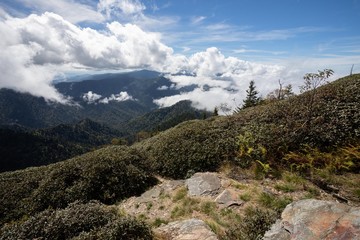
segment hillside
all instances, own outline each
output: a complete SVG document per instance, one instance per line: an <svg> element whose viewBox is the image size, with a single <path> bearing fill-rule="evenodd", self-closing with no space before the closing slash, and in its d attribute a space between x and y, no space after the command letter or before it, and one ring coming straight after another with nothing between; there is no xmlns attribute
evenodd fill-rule
<svg viewBox="0 0 360 240"><path fill-rule="evenodd" d="M170 128L181 122L192 119L203 118L205 113L201 111L194 109L189 101L184 101L172 106L154 110L140 117L131 120L131 121L120 124L117 130L110 128L105 125L86 119L74 124L61 124L51 128L33 129L23 127L19 125L5 125L0 128L0 164L1 162L0 172L22 169L28 167L45 165L64 160L100 147L104 145L115 144L130 144L143 138L147 138L155 134L160 131Z"/></svg>
<svg viewBox="0 0 360 240"><path fill-rule="evenodd" d="M77 200L85 202L97 200L104 204L119 206L124 214L132 214L154 226L159 226L162 222L179 220L185 217L204 217L213 232L217 233L219 239L236 239L241 236L245 239L256 239L262 236L280 214L286 205L292 201L307 198L337 200L353 206L360 206L359 172L360 168L360 74L343 78L306 93L285 100L268 102L255 107L244 109L235 115L224 117L214 117L204 120L193 120L182 123L130 147L120 146L107 147L63 162L41 167L0 174L0 196L8 196L1 199L0 219L2 224L12 222L1 230L5 233L23 233L28 231L28 226L36 225L43 221L44 210L49 207L56 208L60 211L70 203ZM221 186L233 191L242 190L237 197L250 204L221 209L210 200L201 200L187 195L191 190L189 186L179 190L173 195L162 195L160 190L153 189L150 195L158 196L164 205L155 206L149 201L122 209L120 201L142 194L157 182L154 176L158 177L161 182L165 179L183 179L193 176L195 172L220 171ZM156 209L170 209L172 217L167 219L157 219L152 217L159 213ZM259 229L256 236L249 237L253 229ZM245 233L240 229L245 225L250 232ZM137 213L136 209L146 209L146 212ZM257 212L250 206L261 207ZM85 228L82 234L91 234ZM35 220L27 216L36 216ZM28 236L41 237L37 234ZM138 236L133 239L142 239Z"/></svg>
<svg viewBox="0 0 360 240"><path fill-rule="evenodd" d="M359 144L360 131L359 127L360 111L360 75L355 75L343 78L317 89L310 121L308 121L308 114L306 110L309 92L286 100L271 102L267 104L245 109L239 113L231 116L214 118L204 121L191 121L183 123L150 139L136 145L135 148L147 153L155 171L165 176L176 178L185 177L188 171L202 171L207 170L211 171L219 167L224 160L237 161L244 166L249 165L251 159L255 159L278 166L283 164L282 158L290 152L303 151L305 146L316 148L322 151L333 151L342 147ZM355 172L359 170L359 163L355 162L353 167ZM240 147L242 156L238 156Z"/></svg>
<svg viewBox="0 0 360 240"><path fill-rule="evenodd" d="M61 161L92 150L106 144L110 144L112 139L120 137L122 133L87 119L74 124L62 124L52 128L35 130L16 126L5 126L0 129L0 172L7 171L11 171L33 166L39 166Z"/></svg>
<svg viewBox="0 0 360 240"><path fill-rule="evenodd" d="M175 126L180 123L188 120L197 119L202 119L211 116L211 113L205 111L201 111L196 109L192 107L192 103L189 101L180 101L172 106L154 110L139 117L137 117L123 124L120 128L122 132L127 133L130 138L140 132L156 132L163 131L170 128Z"/></svg>

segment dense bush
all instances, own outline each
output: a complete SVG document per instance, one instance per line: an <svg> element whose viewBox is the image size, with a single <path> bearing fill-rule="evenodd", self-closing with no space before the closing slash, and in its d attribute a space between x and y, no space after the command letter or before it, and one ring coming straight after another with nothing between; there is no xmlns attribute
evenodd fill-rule
<svg viewBox="0 0 360 240"><path fill-rule="evenodd" d="M326 151L358 142L360 135L360 112L360 75L353 75L323 86L316 90L316 94L309 92L280 101L275 101L259 106L247 108L232 116L212 118L205 121L197 120L186 122L135 145L133 148L140 150L149 157L148 167L153 171L162 175L175 178L184 178L188 172L207 171L214 171L225 160L233 161L240 166L251 166L257 160L264 164L269 164L273 167L280 164L283 157L291 151L298 151L304 143ZM304 105L310 94L312 98L311 115L308 111L309 106ZM245 149L252 152L249 154L238 154ZM246 139L239 141L241 137Z"/></svg>
<svg viewBox="0 0 360 240"><path fill-rule="evenodd" d="M227 240L235 240L233 239L242 240L257 240L262 238L266 231L270 229L271 225L275 222L279 215L274 212L263 210L259 208L247 208L245 212L245 216L241 220L230 226L226 232L226 236L222 239Z"/></svg>
<svg viewBox="0 0 360 240"><path fill-rule="evenodd" d="M144 161L143 157L134 150L124 147L116 146L112 146L107 148L96 151L62 162L39 168L34 168L0 175L0 192L4 197L0 199L1 224L10 220L20 218L25 215L31 215L49 208L64 208L70 203L78 200L83 201L98 200L107 204L111 204L128 197L141 194L149 187L156 183L156 179L150 175L142 168L140 163Z"/></svg>
<svg viewBox="0 0 360 240"><path fill-rule="evenodd" d="M235 138L236 134L224 117L218 119L211 119L204 121L195 120L184 123L165 132L161 133L134 146L135 149L139 149L148 155L149 161L149 168L155 172L167 177L182 178L186 176L188 172L209 171L215 171L222 161L232 159L237 147Z"/></svg>
<svg viewBox="0 0 360 240"><path fill-rule="evenodd" d="M46 210L31 217L27 220L22 222L4 226L1 230L1 239L44 239L59 240L75 238L76 239L129 239L152 239L152 235L149 227L143 223L132 218L121 216L117 213L115 208L111 208L94 201L84 204L77 202L70 204L67 208L60 210Z"/></svg>
<svg viewBox="0 0 360 240"><path fill-rule="evenodd" d="M231 117L231 120L241 134L249 132L253 138L252 142L262 146L267 150L267 156L268 160L279 161L288 151L296 151L300 149L303 144L318 148L323 151L329 151L339 147L358 143L360 135L360 75L353 75L325 85L317 89L316 94L309 92L285 100L272 102L265 105L246 109ZM311 114L307 113L309 107L305 105L310 94L313 98Z"/></svg>

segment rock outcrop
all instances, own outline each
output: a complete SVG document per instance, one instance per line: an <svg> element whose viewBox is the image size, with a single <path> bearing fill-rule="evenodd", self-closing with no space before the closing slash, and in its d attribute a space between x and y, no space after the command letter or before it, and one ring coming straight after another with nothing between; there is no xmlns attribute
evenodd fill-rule
<svg viewBox="0 0 360 240"><path fill-rule="evenodd" d="M186 180L185 184L188 189L188 194L191 196L213 196L218 194L220 190L221 186L221 181L216 173L212 173L206 172L208 173L197 173L195 174L190 178Z"/></svg>
<svg viewBox="0 0 360 240"><path fill-rule="evenodd" d="M276 222L269 231L265 233L264 240L303 240L307 239L326 240L351 240L360 239L360 208L353 207L343 204L331 201L324 201L312 199L303 200L289 204L282 213L281 219Z"/></svg>
<svg viewBox="0 0 360 240"><path fill-rule="evenodd" d="M228 189L226 189L215 198L215 202L221 206L219 207L226 208L232 206L241 206L244 202L237 199L237 197L236 193Z"/></svg>
<svg viewBox="0 0 360 240"><path fill-rule="evenodd" d="M192 219L172 222L166 225L159 227L154 230L155 234L164 239L179 240L218 240L217 236L211 230L206 223L201 220L192 218Z"/></svg>

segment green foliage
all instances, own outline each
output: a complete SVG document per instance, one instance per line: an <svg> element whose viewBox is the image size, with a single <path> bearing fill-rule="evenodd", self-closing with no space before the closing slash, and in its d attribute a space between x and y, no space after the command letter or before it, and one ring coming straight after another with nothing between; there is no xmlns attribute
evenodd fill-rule
<svg viewBox="0 0 360 240"><path fill-rule="evenodd" d="M111 138L120 135L119 132L101 124L86 119L74 124L61 124L55 127L44 129L33 130L18 126L16 126L0 129L0 172L22 169L27 167L45 165L67 159L82 154L102 145L109 144Z"/></svg>
<svg viewBox="0 0 360 240"><path fill-rule="evenodd" d="M142 142L133 146L133 148L138 149L149 156L148 168L153 171L163 176L175 178L185 178L189 172L214 171L220 166L222 161L232 159L235 151L235 141L234 132L230 131L231 127L219 118L203 121L195 120L186 122Z"/></svg>
<svg viewBox="0 0 360 240"><path fill-rule="evenodd" d="M219 115L218 110L218 109L219 108L215 107L213 112L213 116L218 116Z"/></svg>
<svg viewBox="0 0 360 240"><path fill-rule="evenodd" d="M212 216L216 213L217 209L216 209L217 207L215 202L210 201L206 201L200 204L200 211L205 214L209 216Z"/></svg>
<svg viewBox="0 0 360 240"><path fill-rule="evenodd" d="M276 190L281 191L286 193L291 192L295 192L297 190L297 186L293 184L289 183L286 183L282 184L276 184L274 187Z"/></svg>
<svg viewBox="0 0 360 240"><path fill-rule="evenodd" d="M226 235L223 239L230 240L257 240L262 238L266 231L270 229L271 225L275 222L278 216L275 212L263 210L259 208L253 208L251 207L246 209L245 216L239 221L230 226L230 228L226 231Z"/></svg>
<svg viewBox="0 0 360 240"><path fill-rule="evenodd" d="M0 194L8 197L2 198L0 204L1 224L14 219L18 219L27 214L34 214L49 208L64 208L70 203L78 200L86 202L95 199L107 204L111 204L128 197L141 194L149 187L156 183L156 179L147 173L144 169L143 163L144 159L139 153L126 147L112 146L107 148L92 152L67 161L62 162L39 168L28 169L11 173L5 173L0 175Z"/></svg>
<svg viewBox="0 0 360 240"><path fill-rule="evenodd" d="M114 138L111 140L111 144L114 145L128 145L128 141L124 138Z"/></svg>
<svg viewBox="0 0 360 240"><path fill-rule="evenodd" d="M266 98L267 101L282 100L287 99L295 95L293 92L291 83L283 88L283 85L279 79L279 88L269 93Z"/></svg>
<svg viewBox="0 0 360 240"><path fill-rule="evenodd" d="M172 106L158 109L152 111L123 123L118 128L122 133L123 131L130 142L138 141L155 135L159 132L173 127L182 122L194 119L202 119L206 118L206 115L211 115L211 113L207 114L207 111L201 111L192 107L191 101L185 100L177 103ZM146 133L144 136L139 139L136 135L140 132Z"/></svg>
<svg viewBox="0 0 360 240"><path fill-rule="evenodd" d="M168 222L169 221L160 218L156 218L152 224L152 226L157 227L161 226L163 224L167 224Z"/></svg>
<svg viewBox="0 0 360 240"><path fill-rule="evenodd" d="M287 205L292 202L292 199L285 196L286 197L276 196L274 195L269 193L263 192L259 197L258 201L263 207L271 209L280 214Z"/></svg>
<svg viewBox="0 0 360 240"><path fill-rule="evenodd" d="M247 202L251 200L251 194L247 193L242 193L244 194L239 195L239 199L243 200L243 201Z"/></svg>
<svg viewBox="0 0 360 240"><path fill-rule="evenodd" d="M249 82L249 87L246 91L247 95L245 99L243 101L243 106L240 108L243 109L255 106L260 103L260 99L258 96L258 91L257 91L255 86L255 82L253 80Z"/></svg>
<svg viewBox="0 0 360 240"><path fill-rule="evenodd" d="M64 209L54 210L46 210L37 214L25 221L4 226L1 230L1 239L51 239L55 240L66 239L125 239L152 239L152 235L149 227L144 223L128 217L121 216L117 214L115 208L110 208L92 200L91 202L84 204L77 202L71 204Z"/></svg>
<svg viewBox="0 0 360 240"><path fill-rule="evenodd" d="M183 217L189 217L194 211L198 211L198 208L199 200L190 197L186 197L179 201L178 204L172 209L171 214L171 218L175 219Z"/></svg>
<svg viewBox="0 0 360 240"><path fill-rule="evenodd" d="M180 187L174 195L172 199L173 202L175 202L179 201L183 199L187 196L187 188L185 187L181 187L181 189Z"/></svg>
<svg viewBox="0 0 360 240"><path fill-rule="evenodd" d="M251 166L251 164L257 161L263 168L264 172L268 173L270 166L265 163L261 163L266 159L266 155L267 153L266 148L261 145L257 143L255 138L251 132L245 132L245 133L238 136L237 139L237 143L239 147L236 158L235 159L239 166L246 167L244 168Z"/></svg>
<svg viewBox="0 0 360 240"><path fill-rule="evenodd" d="M319 86L323 85L330 76L333 75L334 71L330 69L325 69L322 71L318 70L318 73L309 73L305 74L303 78L304 80L304 85L300 86L300 91L303 93L307 91L314 90L318 88Z"/></svg>
<svg viewBox="0 0 360 240"><path fill-rule="evenodd" d="M257 160L264 164L271 166L270 175L281 164L281 160L287 153L299 151L302 144L307 144L312 147L316 147L321 151L339 146L356 143L360 136L360 113L357 109L360 109L360 75L354 75L323 86L319 87L314 98L311 125L304 125L308 116L306 108L303 104L309 93L255 107L243 109L241 113L226 117L211 118L204 121L188 121L133 146L133 148L138 149L149 157L148 166L149 170L166 177L183 178L190 172L207 171L214 171L225 161L234 161L241 166L248 167L256 163L261 171L265 170Z"/></svg>
<svg viewBox="0 0 360 240"><path fill-rule="evenodd" d="M359 200L360 198L360 188L359 188L355 190L354 189L354 194Z"/></svg>
<svg viewBox="0 0 360 240"><path fill-rule="evenodd" d="M316 148L313 148L305 144L300 151L296 152L290 152L284 156L284 160L289 163L292 171L299 172L303 174L312 176L316 170L323 169L327 170L331 173L340 173L346 171L358 171L360 168L360 145L344 147L331 152L323 152Z"/></svg>

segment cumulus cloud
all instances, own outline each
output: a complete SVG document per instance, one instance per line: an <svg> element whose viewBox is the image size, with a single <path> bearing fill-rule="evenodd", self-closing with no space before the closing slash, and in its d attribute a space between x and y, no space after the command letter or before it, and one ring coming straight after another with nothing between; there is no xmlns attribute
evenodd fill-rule
<svg viewBox="0 0 360 240"><path fill-rule="evenodd" d="M88 91L90 92L84 94L82 97L83 100L89 104L94 103L99 100L102 96L98 94L91 92L93 91Z"/></svg>
<svg viewBox="0 0 360 240"><path fill-rule="evenodd" d="M159 34L144 31L135 25L116 22L109 23L106 30L101 32L90 28L81 28L65 20L59 15L47 12L41 15L31 15L25 18L14 18L7 16L0 23L0 31L1 35L0 44L2 51L0 58L0 66L2 77L0 84L0 88L5 87L24 92L29 92L34 95L61 102L67 101L50 85L53 78L59 71L76 68L107 69L118 69L147 68L160 69L172 53L172 49L161 43Z"/></svg>
<svg viewBox="0 0 360 240"><path fill-rule="evenodd" d="M104 98L99 101L100 103L104 103L106 104L110 102L111 101L121 102L131 100L136 100L130 95L127 92L123 91L122 91L118 94L113 94L109 97Z"/></svg>
<svg viewBox="0 0 360 240"><path fill-rule="evenodd" d="M125 91L122 91L118 94L112 94L108 97L104 97L103 99L103 96L99 94L97 94L91 91L88 92L82 95L82 100L88 104L99 104L97 103L107 104L112 101L121 102L130 100L134 101L137 99L135 99Z"/></svg>
<svg viewBox="0 0 360 240"><path fill-rule="evenodd" d="M296 73L287 70L285 67L277 65L267 65L245 61L232 57L225 57L218 49L213 47L203 52L196 53L188 58L183 56L175 56L172 63L167 66L168 72L180 72L184 74L168 74L167 76L171 81L175 83L177 90L187 86L196 86L194 90L190 92L183 92L177 95L166 97L153 101L161 106L168 106L172 105L178 101L187 99L192 101L194 106L201 109L212 109L219 106L222 102L235 106L240 105L246 94L246 90L250 81L254 80L260 93L265 94L277 87L277 80L289 81Z"/></svg>
<svg viewBox="0 0 360 240"><path fill-rule="evenodd" d="M36 13L42 13L48 11L50 11L60 15L69 21L73 23L86 22L103 22L105 19L103 15L95 8L90 5L75 1L71 0L58 0L54 1L44 0L11 0L17 4L25 7L31 9L31 12ZM18 15L22 15L17 11L19 10L8 8L9 11Z"/></svg>
<svg viewBox="0 0 360 240"><path fill-rule="evenodd" d="M277 80L280 78L286 82L294 73L279 65L267 65L245 61L237 58L224 56L219 49L213 47L189 56L174 54L173 49L162 43L160 33L145 31L137 25L129 23L123 24L116 21L106 24L106 29L100 30L89 28L82 28L64 19L56 14L47 12L41 15L34 14L24 18L14 18L4 14L0 22L0 31L1 35L0 44L2 51L0 58L0 69L2 76L0 83L0 88L5 87L43 97L52 101L67 102L66 98L59 94L52 85L52 80L55 75L67 70L82 69L102 70L107 69L149 69L167 73L167 77L173 82L172 88L182 89L191 85L193 90L176 95L155 100L160 106L169 106L180 100L189 99L193 101L195 107L211 109L224 102L228 103L234 100L239 103L243 99L250 80L254 80L259 91L264 94L277 86ZM120 1L112 0L105 0L100 2L106 13L106 5L113 12L114 6L125 13L132 14L143 11L143 6L137 1L121 1L124 5L119 5ZM83 97L87 102L96 103L107 103L111 101L119 101L134 100L128 93L122 92L104 98L96 93L88 92ZM127 8L126 4L133 4ZM159 90L166 90L162 86Z"/></svg>

